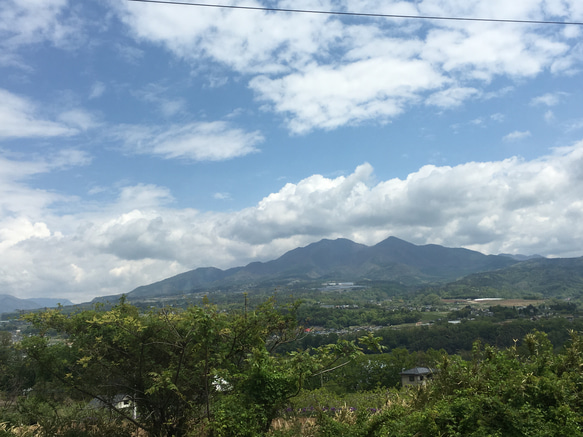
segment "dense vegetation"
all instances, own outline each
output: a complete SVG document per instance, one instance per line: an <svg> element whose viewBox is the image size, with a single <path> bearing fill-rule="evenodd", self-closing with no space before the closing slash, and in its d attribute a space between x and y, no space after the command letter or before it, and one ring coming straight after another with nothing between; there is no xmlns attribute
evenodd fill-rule
<svg viewBox="0 0 583 437"><path fill-rule="evenodd" d="M293 435L318 436L554 436L583 434L583 337L583 324L576 302L556 299L517 307L446 302L430 290L398 294L379 286L357 291L312 293L302 306L292 298L264 298L267 291L251 296L212 296L218 306L203 298L195 304L154 307L132 305L123 299L114 306L97 306L73 311L61 309L26 314L23 321L5 322L0 335L0 385L2 409L0 436L131 436L225 436ZM400 388L400 370L421 365L439 369L433 381L423 388ZM305 331L300 325L323 327L318 333ZM24 334L21 339L10 334L17 324ZM415 321L433 321L416 327Z"/></svg>
<svg viewBox="0 0 583 437"><path fill-rule="evenodd" d="M19 345L24 355L5 346L4 353L12 355L3 361L7 375L14 375L15 382L8 381L3 385L8 400L14 400L21 419L43 414L42 409L54 409L56 416L61 405L73 402L102 406L111 411L116 419L145 431L151 436L184 436L195 429L205 429L213 435L240 435L242 428L249 435L256 435L267 431L278 412L290 398L298 394L306 378L320 374L345 363L360 352L355 343L343 340L306 351L293 352L282 356L275 353L278 346L294 339L298 333L296 325L296 304L278 308L272 299L251 311L225 312L212 305L191 306L184 310L163 309L140 313L137 308L123 301L109 310L95 309L67 315L58 309L30 314L26 317L38 333L23 339ZM28 367L32 374L30 380L19 379L16 373L17 367ZM125 396L129 407L119 406L119 396ZM92 417L92 411L86 410L86 415Z"/></svg>
<svg viewBox="0 0 583 437"><path fill-rule="evenodd" d="M475 273L441 287L440 294L445 297L485 297L494 296L498 297L527 296L538 298L548 298L552 297L559 298L581 298L583 290L583 257L577 258L553 259L542 258L525 261L503 269L479 273Z"/></svg>
<svg viewBox="0 0 583 437"><path fill-rule="evenodd" d="M525 351L521 352L516 346L502 350L475 342L470 361L464 361L458 356L443 356L438 377L421 389L388 393L384 406L373 414L369 411L344 411L336 415L318 414L316 435L323 436L476 436L582 436L583 393L581 389L583 357L583 343L580 336L573 334L571 342L561 354L554 354L552 345L544 334L535 332L524 337Z"/></svg>

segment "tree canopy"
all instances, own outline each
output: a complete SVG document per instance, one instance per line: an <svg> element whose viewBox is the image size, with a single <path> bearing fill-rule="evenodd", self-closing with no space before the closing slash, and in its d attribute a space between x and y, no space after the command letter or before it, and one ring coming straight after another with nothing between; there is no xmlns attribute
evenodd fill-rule
<svg viewBox="0 0 583 437"><path fill-rule="evenodd" d="M296 324L297 303L278 307L274 299L270 299L252 311L225 312L212 305L191 306L184 310L162 309L141 313L123 300L108 311L94 309L66 316L60 309L30 314L27 318L40 333L23 340L24 348L46 378L53 378L70 391L98 400L119 415L155 436L181 436L194 426L205 424L212 427L226 414L245 413L249 419L245 424L252 434L254 429L265 431L284 402L298 393L307 377L341 366L361 352L355 343L343 340L335 344L304 351L295 351L282 356L275 354L277 346L296 338L301 331ZM114 401L121 393L132 400L135 410L119 408ZM217 434L222 435L230 431L218 427ZM49 332L57 333L60 337L48 336ZM221 420L221 427L229 421Z"/></svg>

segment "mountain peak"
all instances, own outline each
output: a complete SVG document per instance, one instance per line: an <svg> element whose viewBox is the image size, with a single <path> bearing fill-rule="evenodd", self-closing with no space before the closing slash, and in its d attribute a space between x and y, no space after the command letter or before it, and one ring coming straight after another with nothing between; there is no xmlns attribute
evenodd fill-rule
<svg viewBox="0 0 583 437"><path fill-rule="evenodd" d="M395 246L412 247L416 246L416 245L394 236L389 236L389 237L376 244L375 246Z"/></svg>

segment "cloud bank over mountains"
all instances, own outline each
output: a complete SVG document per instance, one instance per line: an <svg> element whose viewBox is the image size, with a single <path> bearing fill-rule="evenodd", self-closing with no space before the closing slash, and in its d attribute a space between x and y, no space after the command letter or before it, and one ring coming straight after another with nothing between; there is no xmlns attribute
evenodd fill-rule
<svg viewBox="0 0 583 437"><path fill-rule="evenodd" d="M199 266L231 267L252 261L273 259L288 250L324 238L346 237L365 244L373 244L392 234L417 244L434 243L454 247L462 246L487 253L518 253L565 257L581 255L580 241L583 236L583 141L532 161L515 158L497 162L473 162L453 167L427 165L403 179L376 181L373 166L367 163L358 166L352 174L335 178L314 175L294 183L288 183L253 206L237 211L218 213L172 208L172 194L164 187L143 185L122 187L115 202L108 204L84 204L75 214L57 215L51 211L54 203L79 202L74 198L61 198L49 192L28 189L14 177L3 180L0 204L3 218L0 222L0 264L2 287L28 293L29 289L51 291L58 287L61 297L75 297L81 288L104 295L128 290L137 284L151 282ZM18 162L33 171L43 171L53 163ZM0 173L6 175L15 162L3 160L0 164ZM29 208L23 211L20 207L23 198L28 199Z"/></svg>

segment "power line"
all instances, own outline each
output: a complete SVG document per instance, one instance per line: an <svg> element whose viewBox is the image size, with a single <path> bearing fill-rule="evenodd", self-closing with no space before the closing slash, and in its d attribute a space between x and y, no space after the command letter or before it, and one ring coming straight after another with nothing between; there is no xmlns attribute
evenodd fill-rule
<svg viewBox="0 0 583 437"><path fill-rule="evenodd" d="M480 22L488 22L507 23L530 24L563 25L574 25L583 26L583 22L574 22L535 20L502 19L488 18L455 17L439 16L409 15L395 14L366 13L312 10L277 8L230 5L213 4L182 2L171 0L126 0L134 2L163 4L204 7L230 9L249 10L275 12L281 12L300 13L330 15L352 16L357 17L386 18L417 19L430 20L467 21Z"/></svg>

